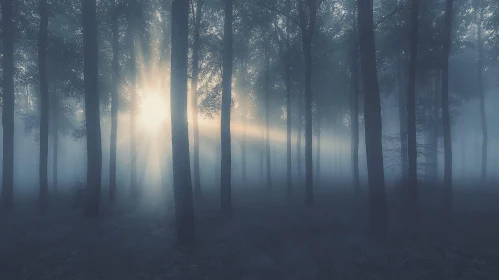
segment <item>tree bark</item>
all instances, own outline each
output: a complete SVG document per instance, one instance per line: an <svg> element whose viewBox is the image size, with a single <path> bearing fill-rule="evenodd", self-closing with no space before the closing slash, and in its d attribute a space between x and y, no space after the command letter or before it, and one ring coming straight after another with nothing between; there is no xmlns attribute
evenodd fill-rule
<svg viewBox="0 0 499 280"><path fill-rule="evenodd" d="M415 221L416 223L418 207L418 192L417 169L417 144L416 121L416 69L418 53L418 30L419 8L419 0L412 0L411 18L410 49L409 71L407 95L407 116L408 152L408 200L409 214L414 223Z"/></svg>
<svg viewBox="0 0 499 280"><path fill-rule="evenodd" d="M292 154L292 138L291 105L291 59L290 36L290 17L291 5L290 0L287 0L286 3L287 14L286 23L286 68L285 72L286 88L286 105L287 139L287 189L286 187L288 198L292 193L292 170L291 172L292 160L291 158Z"/></svg>
<svg viewBox="0 0 499 280"><path fill-rule="evenodd" d="M172 3L172 13L171 80L171 92L170 96L171 116L171 128L173 174L177 240L177 244L181 246L188 246L193 244L195 237L194 217L192 184L190 168L189 143L187 115L187 79L188 28L189 0L174 0Z"/></svg>
<svg viewBox="0 0 499 280"><path fill-rule="evenodd" d="M401 150L401 168L402 170L401 175L404 182L408 179L408 172L409 168L408 159L408 147L407 124L407 96L405 90L406 81L405 68L406 70L405 64L406 65L404 57L399 57L398 60L397 70L398 92L399 125L399 130Z"/></svg>
<svg viewBox="0 0 499 280"><path fill-rule="evenodd" d="M297 141L296 149L297 151L297 170L298 180L301 185L302 183L302 170L303 172L302 163L302 142L303 134L302 136L303 120L303 105L304 107L303 99L303 95L301 91L300 92L297 104L298 110L297 108L298 120Z"/></svg>
<svg viewBox="0 0 499 280"><path fill-rule="evenodd" d="M358 1L359 39L362 76L364 84L365 100L364 105L366 140L366 152L368 172L369 191L370 201L370 228L371 236L375 238L382 238L386 235L387 227L387 214L383 160L382 141L382 125L380 96L376 60L376 52L373 21L373 0L364 0Z"/></svg>
<svg viewBox="0 0 499 280"><path fill-rule="evenodd" d="M137 1L133 0L129 4L129 8L127 21L128 25L127 29L129 58L130 80L130 148L130 194L133 200L139 196L139 188L137 178L137 154L136 127L137 105L137 62L135 46L136 44L136 20L134 15Z"/></svg>
<svg viewBox="0 0 499 280"><path fill-rule="evenodd" d="M482 182L485 182L487 173L487 160L488 138L488 132L486 119L485 104L485 95L483 85L483 63L484 59L483 42L483 31L484 5L483 0L478 0L479 6L478 8L479 12L478 35L478 91L480 98L480 113L482 133L482 159L481 178Z"/></svg>
<svg viewBox="0 0 499 280"><path fill-rule="evenodd" d="M233 15L233 5L232 0L224 0L224 16L224 38L223 61L222 92L221 134L221 204L222 212L226 215L232 215L231 192L231 133L230 129L231 121L231 99L232 71L232 61L233 35L232 31Z"/></svg>
<svg viewBox="0 0 499 280"><path fill-rule="evenodd" d="M265 141L266 163L266 182L267 188L272 189L271 168L271 162L270 139L270 82L270 60L268 52L268 45L265 48L265 68L264 79L265 101Z"/></svg>
<svg viewBox="0 0 499 280"><path fill-rule="evenodd" d="M308 18L306 14L303 0L299 0L300 25L302 37L302 44L305 60L304 74L305 76L305 155L306 175L305 198L305 202L307 206L312 206L314 198L313 195L313 167L312 132L312 66L313 64L311 51L313 34L315 30L317 9L317 0L307 0L308 8Z"/></svg>
<svg viewBox="0 0 499 280"><path fill-rule="evenodd" d="M453 0L446 0L444 37L443 50L442 73L442 111L443 125L444 147L444 199L443 204L448 213L451 211L453 202L452 185L452 157L451 134L450 116L449 107L449 60L451 43L452 31L453 4Z"/></svg>
<svg viewBox="0 0 499 280"><path fill-rule="evenodd" d="M39 179L39 194L40 206L43 210L47 206L48 194L48 160L49 138L49 95L47 75L47 60L46 56L48 27L48 13L47 0L39 0L39 6L40 22L38 44L38 62L40 85L41 120L40 121L40 146Z"/></svg>
<svg viewBox="0 0 499 280"><path fill-rule="evenodd" d="M51 95L51 99L52 105L51 104L52 122L52 151L53 159L52 174L53 186L54 190L58 190L58 149L59 137L58 133L59 129L59 114L60 108L56 92Z"/></svg>
<svg viewBox="0 0 499 280"><path fill-rule="evenodd" d="M118 16L118 12L116 6L116 0L111 0L112 10L112 50L113 54L112 61L112 82L111 105L111 120L110 159L109 174L110 178L109 195L109 199L111 203L115 202L116 196L116 172L117 150L117 140L119 95L118 91L119 81L119 39Z"/></svg>
<svg viewBox="0 0 499 280"><path fill-rule="evenodd" d="M360 195L361 192L360 187L359 164L359 95L359 83L358 50L359 49L358 42L358 35L357 18L355 10L352 17L353 18L352 45L352 59L351 63L352 93L351 111L352 129L351 147L352 153L352 165L354 190L357 195Z"/></svg>
<svg viewBox="0 0 499 280"><path fill-rule="evenodd" d="M102 163L101 130L100 125L100 113L98 83L98 35L96 11L96 0L82 0L83 22L84 65L85 110L86 114L87 150L87 181L85 211L86 217L94 217L99 215Z"/></svg>
<svg viewBox="0 0 499 280"><path fill-rule="evenodd" d="M192 61L191 100L191 106L193 137L193 161L193 165L194 191L197 196L201 195L200 165L199 160L199 137L198 114L197 106L198 84L199 62L200 34L200 29L202 14L202 10L203 0L198 0L196 3L196 11L194 17L195 19L194 30L192 52Z"/></svg>
<svg viewBox="0 0 499 280"><path fill-rule="evenodd" d="M2 3L2 20L3 54L3 109L2 114L3 136L3 158L2 193L1 200L3 209L10 213L13 208L13 196L14 150L14 97L14 32L13 9L13 0L4 0Z"/></svg>
<svg viewBox="0 0 499 280"><path fill-rule="evenodd" d="M320 185L321 175L321 129L322 117L321 110L322 109L318 108L317 117L317 129L316 148L316 177L317 183L319 183Z"/></svg>

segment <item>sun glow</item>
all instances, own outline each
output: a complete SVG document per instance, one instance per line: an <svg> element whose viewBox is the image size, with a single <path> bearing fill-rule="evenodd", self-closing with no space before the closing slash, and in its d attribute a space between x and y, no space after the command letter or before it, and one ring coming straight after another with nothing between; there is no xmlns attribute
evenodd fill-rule
<svg viewBox="0 0 499 280"><path fill-rule="evenodd" d="M150 131L156 131L160 129L167 119L168 115L166 102L157 94L150 94L144 98L141 104L141 122L143 127Z"/></svg>

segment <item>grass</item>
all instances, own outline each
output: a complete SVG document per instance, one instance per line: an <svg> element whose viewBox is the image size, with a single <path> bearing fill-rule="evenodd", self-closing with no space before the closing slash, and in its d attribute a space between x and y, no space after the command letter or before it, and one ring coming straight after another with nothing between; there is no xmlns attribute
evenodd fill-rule
<svg viewBox="0 0 499 280"><path fill-rule="evenodd" d="M43 214L37 212L32 201L18 202L15 214L1 216L0 241L0 279L12 280L23 279L49 280L142 279L226 279L230 280L247 279L302 279L306 280L323 279L380 279L387 280L436 279L499 280L499 194L497 190L483 188L472 190L462 188L456 191L453 224L444 229L441 217L437 187L426 187L421 189L421 222L417 238L408 238L403 199L393 191L389 197L390 225L389 236L385 242L371 242L368 237L367 204L354 198L349 188L329 190L324 186L316 191L316 202L313 208L305 208L301 194L296 194L294 201L288 201L278 193L277 186L270 194L264 189L246 190L234 189L234 217L228 220L220 215L217 192L208 192L196 206L196 224L199 243L195 252L183 252L175 249L173 204L166 202L146 200L141 207L133 210L126 205L111 206L104 204L101 217L96 220L82 219L81 210L70 206L72 200L66 193L54 198L51 209Z"/></svg>

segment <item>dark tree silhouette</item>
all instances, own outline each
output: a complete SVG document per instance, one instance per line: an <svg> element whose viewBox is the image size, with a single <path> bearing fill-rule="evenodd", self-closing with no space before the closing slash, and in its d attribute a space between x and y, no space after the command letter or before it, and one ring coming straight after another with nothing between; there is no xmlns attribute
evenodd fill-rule
<svg viewBox="0 0 499 280"><path fill-rule="evenodd" d="M387 228L387 214L385 190L382 143L382 127L380 97L378 77L376 61L376 53L373 18L373 0L358 0L358 10L361 68L364 88L364 107L366 136L365 137L369 187L370 217L370 228L371 236L377 238L384 238Z"/></svg>
<svg viewBox="0 0 499 280"><path fill-rule="evenodd" d="M171 92L170 97L172 132L172 155L175 209L176 219L177 243L181 246L186 246L191 245L195 238L192 184L190 168L189 143L187 116L187 73L188 29L189 0L175 0L172 2L171 71Z"/></svg>
<svg viewBox="0 0 499 280"><path fill-rule="evenodd" d="M39 6L40 22L38 44L38 61L40 85L40 100L41 108L40 131L40 151L39 174L39 190L40 206L45 209L48 197L48 159L49 137L49 101L50 103L47 75L47 45L48 23L48 13L47 0L39 0Z"/></svg>
<svg viewBox="0 0 499 280"><path fill-rule="evenodd" d="M87 177L86 198L84 212L87 217L94 217L99 214L102 164L102 155L101 138L99 93L98 86L98 37L96 9L96 0L82 0L83 30L84 77L85 101L86 128L87 138Z"/></svg>
<svg viewBox="0 0 499 280"><path fill-rule="evenodd" d="M409 71L407 95L407 113L408 153L408 161L409 165L408 176L409 199L408 203L410 214L414 219L417 211L418 192L417 171L417 163L416 118L416 66L418 55L418 29L419 7L419 0L412 0L410 39L410 50Z"/></svg>
<svg viewBox="0 0 499 280"><path fill-rule="evenodd" d="M307 205L310 206L313 204L313 162L312 158L313 154L312 145L312 67L313 63L312 58L312 43L313 35L315 30L317 13L317 0L299 0L299 19L302 37L302 44L305 60L305 66L304 70L305 80L305 154L306 176L305 199ZM306 6L304 1L306 1Z"/></svg>
<svg viewBox="0 0 499 280"><path fill-rule="evenodd" d="M449 106L449 60L451 44L452 32L453 2L453 0L446 0L445 11L445 23L444 34L442 64L442 111L443 127L444 149L444 206L449 212L452 208L453 197L452 190L452 157L451 134L451 130Z"/></svg>
<svg viewBox="0 0 499 280"><path fill-rule="evenodd" d="M3 156L2 195L1 200L3 208L7 211L12 211L13 207L13 194L14 184L13 180L14 168L14 32L13 9L13 0L6 0L2 2L2 26L3 48L3 99L2 124L3 126Z"/></svg>
<svg viewBox="0 0 499 280"><path fill-rule="evenodd" d="M192 69L191 92L191 110L193 126L193 170L194 188L195 194L199 196L201 193L200 165L199 160L199 134L197 101L198 93L199 58L200 40L200 31L202 15L202 7L205 0L198 0L196 3L196 9L193 13L195 23L194 24L194 29L192 51Z"/></svg>
<svg viewBox="0 0 499 280"><path fill-rule="evenodd" d="M231 133L230 129L231 119L231 97L232 75L233 35L232 31L233 17L233 5L232 0L224 0L224 16L225 14L224 23L223 58L222 95L221 131L221 204L222 212L230 216L232 212L231 195Z"/></svg>
<svg viewBox="0 0 499 280"><path fill-rule="evenodd" d="M118 112L119 100L118 84L119 82L119 39L118 16L119 14L117 8L116 0L111 0L112 18L111 28L112 32L112 82L111 105L111 133L109 171L109 201L114 202L116 198L116 171L117 149Z"/></svg>

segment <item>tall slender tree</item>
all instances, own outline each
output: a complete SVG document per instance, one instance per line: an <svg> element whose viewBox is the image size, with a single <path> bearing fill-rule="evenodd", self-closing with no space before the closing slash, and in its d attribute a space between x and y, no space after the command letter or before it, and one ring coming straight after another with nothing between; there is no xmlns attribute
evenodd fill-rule
<svg viewBox="0 0 499 280"><path fill-rule="evenodd" d="M352 20L353 28L351 38L352 46L351 50L352 52L351 57L352 59L350 69L351 73L352 95L351 109L352 131L351 147L352 153L352 163L354 190L356 194L360 194L359 160L359 111L358 113L359 105L359 85L358 48L359 50L358 41L357 18L356 7L352 14Z"/></svg>
<svg viewBox="0 0 499 280"><path fill-rule="evenodd" d="M137 177L137 147L136 138L137 134L136 130L137 106L137 69L136 46L136 14L135 16L137 5L136 0L131 0L128 7L127 16L128 25L127 30L129 59L130 81L130 188L132 198L136 198L139 193L139 189Z"/></svg>
<svg viewBox="0 0 499 280"><path fill-rule="evenodd" d="M368 174L370 210L370 228L371 236L375 238L382 238L386 235L387 225L387 214L383 160L382 141L382 126L380 96L376 59L376 53L373 18L373 0L358 0L359 41L360 49L361 67L364 89L365 136Z"/></svg>
<svg viewBox="0 0 499 280"><path fill-rule="evenodd" d="M286 15L287 13L286 22L286 54L285 71L286 93L286 113L287 135L287 195L290 196L292 191L292 161L291 157L292 151L292 137L291 98L291 49L290 30L291 4L291 0L286 0Z"/></svg>
<svg viewBox="0 0 499 280"><path fill-rule="evenodd" d="M113 55L112 60L112 82L111 105L111 134L109 170L109 178L110 182L109 191L109 201L114 202L116 198L116 171L117 149L118 112L119 100L118 85L119 87L119 40L118 13L116 0L111 0L112 18L111 28L112 32L112 51Z"/></svg>
<svg viewBox="0 0 499 280"><path fill-rule="evenodd" d="M446 0L445 11L445 23L444 34L442 64L442 110L444 145L444 206L449 212L452 208L453 197L452 190L452 160L451 131L449 105L449 60L451 44L452 32L453 2L453 0Z"/></svg>
<svg viewBox="0 0 499 280"><path fill-rule="evenodd" d="M187 76L188 30L189 0L173 0L172 2L171 71L171 92L170 96L172 137L172 155L175 209L176 219L177 243L181 246L190 246L195 239L194 214L193 203L192 182L190 168L189 143L187 116L187 84L188 80Z"/></svg>
<svg viewBox="0 0 499 280"><path fill-rule="evenodd" d="M314 200L313 193L313 162L312 157L313 153L312 146L312 67L313 63L312 58L312 43L313 35L315 30L317 13L317 0L306 0L307 4L306 6L303 0L299 0L299 20L302 37L302 44L305 60L305 66L304 70L305 78L305 154L306 176L305 199L306 205L311 206Z"/></svg>
<svg viewBox="0 0 499 280"><path fill-rule="evenodd" d="M192 68L191 91L191 106L193 137L193 166L194 190L196 195L201 195L200 167L199 160L199 138L198 115L197 103L198 87L199 61L200 37L200 30L202 15L202 7L205 0L198 0L196 3L196 8L194 13L193 11L194 21L194 27L192 51Z"/></svg>
<svg viewBox="0 0 499 280"><path fill-rule="evenodd" d="M100 110L98 84L98 35L96 9L96 0L82 0L83 26L83 32L84 74L85 106L87 141L87 179L85 211L85 215L89 217L94 217L99 214L102 164L101 130L100 123Z"/></svg>
<svg viewBox="0 0 499 280"><path fill-rule="evenodd" d="M417 211L418 192L417 179L417 163L416 118L416 66L418 54L418 29L419 7L419 0L412 0L410 39L410 50L409 71L409 75L407 93L408 139L408 161L409 165L408 176L409 200L408 203L410 214L414 219Z"/></svg>
<svg viewBox="0 0 499 280"><path fill-rule="evenodd" d="M482 182L486 180L487 168L488 133L486 116L485 103L485 95L483 85L484 52L483 47L483 33L484 11L484 0L478 0L475 9L477 14L478 24L477 38L478 58L477 62L478 64L478 90L480 101L480 114L482 133L482 159L481 178Z"/></svg>
<svg viewBox="0 0 499 280"><path fill-rule="evenodd" d="M46 207L48 196L48 160L49 138L49 101L50 103L47 76L47 60L46 56L47 50L48 18L48 13L47 0L39 0L39 6L40 22L38 44L38 62L40 85L40 98L41 108L40 131L40 151L39 174L39 191L40 205L42 208Z"/></svg>
<svg viewBox="0 0 499 280"><path fill-rule="evenodd" d="M266 184L268 189L272 188L271 168L270 133L270 73L270 58L269 51L270 45L269 47L268 42L265 47L265 53L264 58L265 62L264 77L264 83L265 105L265 143L266 165Z"/></svg>
<svg viewBox="0 0 499 280"><path fill-rule="evenodd" d="M231 196L231 133L230 129L231 123L231 97L232 75L233 37L233 4L232 0L224 0L224 23L223 56L222 93L221 131L221 204L222 212L227 215L231 215L232 211Z"/></svg>
<svg viewBox="0 0 499 280"><path fill-rule="evenodd" d="M3 158L2 193L1 200L3 208L7 211L12 211L13 207L13 196L14 184L13 180L14 166L14 82L14 32L13 9L13 0L3 0L1 5L2 11L3 62L3 103L2 114L3 136Z"/></svg>

